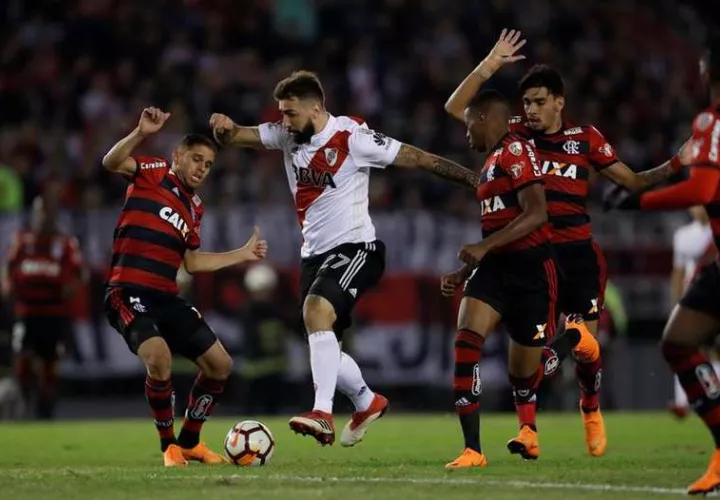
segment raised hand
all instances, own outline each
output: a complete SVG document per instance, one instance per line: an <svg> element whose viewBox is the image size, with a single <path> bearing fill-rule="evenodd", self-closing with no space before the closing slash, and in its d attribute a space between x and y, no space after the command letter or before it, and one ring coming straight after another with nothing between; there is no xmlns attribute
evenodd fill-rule
<svg viewBox="0 0 720 500"><path fill-rule="evenodd" d="M503 29L499 38L495 45L483 62L480 67L485 71L491 74L497 71L504 65L526 59L524 55L514 55L528 42L524 39L521 39L521 31Z"/></svg>
<svg viewBox="0 0 720 500"><path fill-rule="evenodd" d="M260 230L258 226L255 226L253 234L244 246L243 249L245 249L247 253L247 261L255 261L263 259L267 255L268 245L266 241L260 239Z"/></svg>
<svg viewBox="0 0 720 500"><path fill-rule="evenodd" d="M138 129L141 134L145 136L153 134L159 131L163 126L170 116L170 113L167 113L158 108L152 107L143 109L138 125Z"/></svg>

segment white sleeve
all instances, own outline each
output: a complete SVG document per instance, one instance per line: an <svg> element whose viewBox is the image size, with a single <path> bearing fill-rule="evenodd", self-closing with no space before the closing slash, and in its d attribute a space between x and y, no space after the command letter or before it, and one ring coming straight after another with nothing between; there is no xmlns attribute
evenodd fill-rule
<svg viewBox="0 0 720 500"><path fill-rule="evenodd" d="M366 167L383 168L394 162L401 147L402 143L379 132L370 129L363 126L354 129L350 136L348 145L350 154L358 168Z"/></svg>
<svg viewBox="0 0 720 500"><path fill-rule="evenodd" d="M693 260L692 256L688 255L686 245L684 244L685 232L681 229L674 234L673 241L673 266L677 269L684 269L689 262Z"/></svg>
<svg viewBox="0 0 720 500"><path fill-rule="evenodd" d="M261 142L264 147L269 150L280 150L284 149L292 137L285 127L278 123L263 123L258 126Z"/></svg>

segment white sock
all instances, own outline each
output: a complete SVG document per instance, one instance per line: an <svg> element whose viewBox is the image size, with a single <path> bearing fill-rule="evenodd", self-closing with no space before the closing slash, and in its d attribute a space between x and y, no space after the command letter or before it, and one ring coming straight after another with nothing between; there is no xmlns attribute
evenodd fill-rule
<svg viewBox="0 0 720 500"><path fill-rule="evenodd" d="M309 335L310 361L313 380L315 388L315 401L313 409L328 413L332 413L334 395L336 387L341 358L341 353L338 341L333 331L321 331Z"/></svg>
<svg viewBox="0 0 720 500"><path fill-rule="evenodd" d="M363 378L361 371L354 359L346 353L342 351L341 356L341 362L337 382L337 389L348 397L352 402L357 412L366 411L371 404L375 396L374 392L370 390Z"/></svg>
<svg viewBox="0 0 720 500"><path fill-rule="evenodd" d="M684 390L681 385L677 376L674 376L674 401L676 406L681 407L688 407L688 402L686 394Z"/></svg>

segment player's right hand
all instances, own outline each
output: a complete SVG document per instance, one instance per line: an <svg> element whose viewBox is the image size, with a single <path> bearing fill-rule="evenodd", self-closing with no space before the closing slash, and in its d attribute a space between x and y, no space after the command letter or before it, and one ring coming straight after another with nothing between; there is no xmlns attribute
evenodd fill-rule
<svg viewBox="0 0 720 500"><path fill-rule="evenodd" d="M167 113L158 108L152 107L143 109L138 125L138 129L141 134L146 136L158 132L163 126L171 114Z"/></svg>
<svg viewBox="0 0 720 500"><path fill-rule="evenodd" d="M503 29L498 40L492 50L481 64L482 67L491 74L500 69L503 65L513 63L525 59L525 55L515 55L517 51L525 45L527 40L521 38L521 31Z"/></svg>
<svg viewBox="0 0 720 500"><path fill-rule="evenodd" d="M620 210L641 210L640 199L640 193L634 192L631 191L622 186L613 184L604 191L603 198L603 210L608 211L613 209Z"/></svg>
<svg viewBox="0 0 720 500"><path fill-rule="evenodd" d="M441 294L446 297L452 297L455 293L458 286L462 285L466 278L466 274L463 269L447 274L441 277L441 285L440 283Z"/></svg>
<svg viewBox="0 0 720 500"><path fill-rule="evenodd" d="M224 114L216 113L212 113L209 123L213 131L214 138L217 142L224 145L230 140L232 132L237 126L233 120Z"/></svg>

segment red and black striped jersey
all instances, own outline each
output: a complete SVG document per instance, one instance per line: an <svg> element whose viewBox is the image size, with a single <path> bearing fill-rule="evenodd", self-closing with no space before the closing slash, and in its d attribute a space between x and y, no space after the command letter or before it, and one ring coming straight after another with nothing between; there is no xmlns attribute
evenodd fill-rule
<svg viewBox="0 0 720 500"><path fill-rule="evenodd" d="M541 169L544 175L549 218L553 231L552 242L556 244L569 243L592 239L590 221L586 206L591 168L598 172L619 161L613 148L594 126L575 126L565 123L559 131L553 134L537 132L527 126L519 116L510 121L511 131L531 142L536 148Z"/></svg>
<svg viewBox="0 0 720 500"><path fill-rule="evenodd" d="M60 234L45 234L28 231L21 231L16 236L10 248L7 262L8 278L13 299L15 314L20 317L51 316L66 317L69 313L66 291L68 286L80 278L82 259L77 238Z"/></svg>
<svg viewBox="0 0 720 500"><path fill-rule="evenodd" d="M134 176L126 178L132 183L127 189L125 201L114 233L112 261L107 284L111 286L126 286L146 288L162 292L177 294L179 289L175 280L187 249L194 250L200 247L200 227L204 209L201 199L182 183L170 169L168 161L160 157L136 157L137 169Z"/></svg>
<svg viewBox="0 0 720 500"><path fill-rule="evenodd" d="M481 171L480 185L477 190L477 196L481 204L481 223L484 238L505 227L522 213L517 194L526 187L534 183L543 183L543 177L538 164L534 147L528 142L513 134L507 134L489 154ZM550 242L550 226L545 225L520 239L494 250L498 252L524 250Z"/></svg>
<svg viewBox="0 0 720 500"><path fill-rule="evenodd" d="M720 100L712 106L697 115L693 123L693 133L690 145L692 149L692 168L699 168L720 169ZM718 185L712 201L705 206L710 222L716 248L720 249L720 185Z"/></svg>

